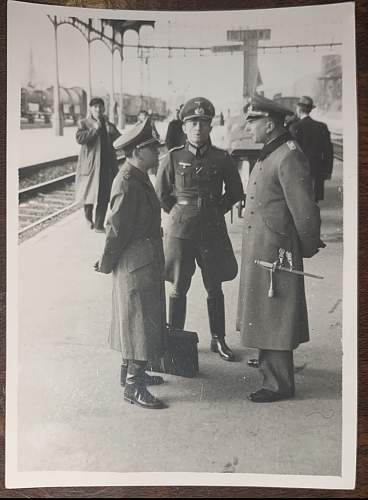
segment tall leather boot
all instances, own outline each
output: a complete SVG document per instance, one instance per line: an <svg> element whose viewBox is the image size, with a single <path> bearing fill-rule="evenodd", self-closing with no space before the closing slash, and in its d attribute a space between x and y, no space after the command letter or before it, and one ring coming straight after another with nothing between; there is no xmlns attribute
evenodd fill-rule
<svg viewBox="0 0 368 500"><path fill-rule="evenodd" d="M186 296L182 297L170 296L169 299L169 325L173 328L184 329L186 314Z"/></svg>
<svg viewBox="0 0 368 500"><path fill-rule="evenodd" d="M221 358L227 361L234 361L235 357L231 349L227 345L225 341L225 321L224 296L218 296L216 297L207 299L207 304L210 328L212 338L211 343L211 351L219 354Z"/></svg>
<svg viewBox="0 0 368 500"><path fill-rule="evenodd" d="M162 401L156 398L148 391L144 382L144 378L146 363L141 361L129 360L124 395L124 400L147 409L162 409L166 407Z"/></svg>

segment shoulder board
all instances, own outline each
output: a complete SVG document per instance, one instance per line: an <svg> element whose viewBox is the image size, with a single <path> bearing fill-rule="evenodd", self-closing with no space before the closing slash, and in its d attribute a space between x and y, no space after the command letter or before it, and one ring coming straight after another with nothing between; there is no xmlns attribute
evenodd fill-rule
<svg viewBox="0 0 368 500"><path fill-rule="evenodd" d="M167 152L170 153L176 150L179 150L184 148L184 145L180 145L182 146L179 146L172 148Z"/></svg>
<svg viewBox="0 0 368 500"><path fill-rule="evenodd" d="M287 141L287 143L286 143L291 151L293 151L297 149L297 148L294 142L292 141Z"/></svg>

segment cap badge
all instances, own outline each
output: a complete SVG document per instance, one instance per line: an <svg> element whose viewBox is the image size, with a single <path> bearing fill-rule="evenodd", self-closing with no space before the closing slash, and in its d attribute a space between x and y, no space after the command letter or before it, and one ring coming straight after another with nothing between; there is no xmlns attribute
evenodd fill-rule
<svg viewBox="0 0 368 500"><path fill-rule="evenodd" d="M204 107L203 109L201 101L195 101L195 103L197 106L197 107L194 111L195 114L198 115L203 115L205 112Z"/></svg>

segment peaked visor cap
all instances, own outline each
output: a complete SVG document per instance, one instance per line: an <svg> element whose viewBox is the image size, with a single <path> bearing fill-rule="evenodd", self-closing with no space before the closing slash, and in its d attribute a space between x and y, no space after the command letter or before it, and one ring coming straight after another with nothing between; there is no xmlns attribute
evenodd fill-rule
<svg viewBox="0 0 368 500"><path fill-rule="evenodd" d="M156 128L148 117L144 122L138 123L131 128L123 132L114 142L114 148L117 149L127 150L138 149L146 146L153 145L161 146L165 144L161 140Z"/></svg>
<svg viewBox="0 0 368 500"><path fill-rule="evenodd" d="M277 104L276 102L259 95L255 94L249 101L247 105L244 107L245 119L249 121L264 117L273 116L285 117L288 115L292 115L294 112Z"/></svg>
<svg viewBox="0 0 368 500"><path fill-rule="evenodd" d="M202 97L199 97L188 100L180 110L179 118L184 122L191 119L201 119L211 121L215 114L215 109L212 103L207 99Z"/></svg>

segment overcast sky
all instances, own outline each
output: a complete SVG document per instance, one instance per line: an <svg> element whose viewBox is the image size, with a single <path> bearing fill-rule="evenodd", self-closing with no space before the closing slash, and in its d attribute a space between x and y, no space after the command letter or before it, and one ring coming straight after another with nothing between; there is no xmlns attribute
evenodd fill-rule
<svg viewBox="0 0 368 500"><path fill-rule="evenodd" d="M319 7L269 10L260 12L252 11L216 13L171 13L141 14L139 19L156 19L155 29L144 27L141 32L141 42L154 45L206 46L227 44L226 33L230 29L247 29L262 28L271 30L271 40L260 44L267 45L342 42L342 21L340 12L335 4L328 9ZM185 58L174 53L170 60L165 53L156 52L147 65L136 58L137 49L126 49L124 65L123 86L125 92L133 94L148 94L170 100L176 96L178 100L200 95L210 98L219 110L241 101L243 73L243 54L220 56L201 56L188 52ZM53 27L45 13L54 13L51 6L40 12L37 5L21 4L17 24L9 28L23 34L17 38L17 49L22 85L26 84L29 78L30 54L32 49L37 80L47 86L52 84L55 64ZM259 65L266 95L272 97L277 92L287 92L295 81L307 75L319 73L321 68L321 55L331 53L340 53L339 48L328 49L291 49L259 51ZM60 83L63 87L80 86L87 88L87 44L77 29L64 25L59 28ZM92 44L92 76L94 93L101 93L103 88L109 90L111 78L111 56L106 46L99 41ZM120 90L120 78L119 55L115 54L115 90ZM139 41L135 32L128 32L125 37L125 44L135 44ZM64 9L65 14L73 16L73 11Z"/></svg>

